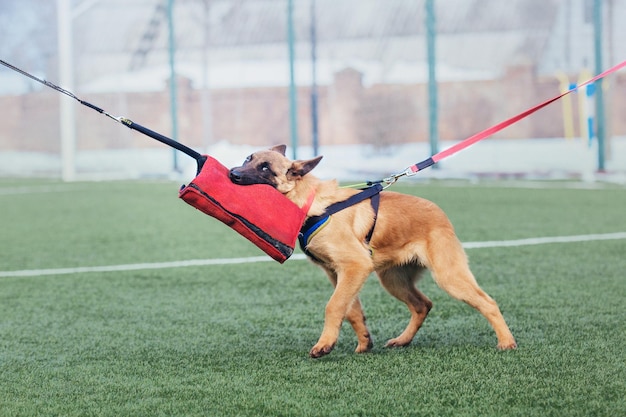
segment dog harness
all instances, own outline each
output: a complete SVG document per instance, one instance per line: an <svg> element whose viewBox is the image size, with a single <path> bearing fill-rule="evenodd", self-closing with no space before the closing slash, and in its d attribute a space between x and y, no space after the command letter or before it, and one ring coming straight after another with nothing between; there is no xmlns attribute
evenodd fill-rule
<svg viewBox="0 0 626 417"><path fill-rule="evenodd" d="M298 236L298 240L301 248L305 254L315 260L317 259L308 251L307 247L310 241L322 228L328 224L332 215L342 210L370 198L372 207L374 211L374 221L365 239L365 243L369 246L374 230L376 223L380 197L380 193L383 188L381 184L376 184L367 188L343 201L335 203L327 207L324 213L318 216L309 217L303 224ZM372 252L370 247L370 253Z"/></svg>

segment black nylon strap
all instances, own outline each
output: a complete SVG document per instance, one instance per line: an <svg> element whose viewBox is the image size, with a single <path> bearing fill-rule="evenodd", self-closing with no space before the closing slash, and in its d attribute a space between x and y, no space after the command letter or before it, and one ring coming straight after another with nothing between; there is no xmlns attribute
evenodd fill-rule
<svg viewBox="0 0 626 417"><path fill-rule="evenodd" d="M422 170L434 165L434 161L431 156L430 158L427 159L416 164L418 170Z"/></svg>
<svg viewBox="0 0 626 417"><path fill-rule="evenodd" d="M105 113L105 111L103 109L96 106L90 103L83 100L77 99L80 103L100 113Z"/></svg>
<svg viewBox="0 0 626 417"><path fill-rule="evenodd" d="M201 154L186 146L181 143L174 140L161 134L136 123L128 119L122 118L122 123L131 129L135 130L156 140L167 145L176 149L188 155L197 160L203 157Z"/></svg>
<svg viewBox="0 0 626 417"><path fill-rule="evenodd" d="M316 225L320 220L367 199L371 199L371 204L374 211L374 221L365 239L366 244L369 244L375 228L380 198L380 193L383 189L382 184L375 184L343 201L330 205L322 215L310 217L305 221L300 231L299 241L301 249L311 258L316 259L306 248L306 240L301 238L308 233L310 229Z"/></svg>
<svg viewBox="0 0 626 417"><path fill-rule="evenodd" d="M376 224L380 199L380 195L379 193L374 195L371 198L371 205L374 211L374 216L373 223L365 239L366 242L369 246Z"/></svg>
<svg viewBox="0 0 626 417"><path fill-rule="evenodd" d="M383 189L382 184L376 184L361 191L361 192L350 197L346 200L330 205L325 211L324 215L331 215L348 207L349 207L380 193Z"/></svg>
<svg viewBox="0 0 626 417"><path fill-rule="evenodd" d="M197 174L199 174L207 158L194 150L172 139L161 134L136 123L129 119L121 118L120 122L131 129L137 131L154 139L188 155L196 160L197 164Z"/></svg>

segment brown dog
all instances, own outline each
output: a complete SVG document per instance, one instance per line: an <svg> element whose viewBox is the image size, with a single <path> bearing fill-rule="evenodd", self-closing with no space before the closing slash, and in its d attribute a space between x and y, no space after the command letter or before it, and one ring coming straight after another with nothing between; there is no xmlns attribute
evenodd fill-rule
<svg viewBox="0 0 626 417"><path fill-rule="evenodd" d="M357 353L368 351L373 345L358 295L370 273L375 271L383 287L392 295L407 305L411 314L410 323L399 336L388 341L386 347L406 346L411 342L432 307L432 302L416 288L415 284L424 268L430 270L437 284L451 296L465 302L479 311L489 322L495 331L499 349L515 349L516 343L495 301L479 287L469 267L465 252L444 212L432 202L418 197L385 191L381 193L379 210L370 244L366 244L366 236L374 223L374 211L368 199L332 215L331 220L311 238L307 247L313 261L324 269L335 289L326 306L324 328L318 341L310 351L310 356L316 358L330 353L337 341L342 321L347 317L358 337ZM346 199L359 192L351 189L339 188L336 181L322 181L308 173L321 161L321 156L313 159L292 161L285 157L285 145L279 145L268 150L257 152L249 156L242 166L230 170L231 181L242 185L264 183L274 187L297 205L303 206L311 194L316 193L307 216L321 215L329 205Z"/></svg>

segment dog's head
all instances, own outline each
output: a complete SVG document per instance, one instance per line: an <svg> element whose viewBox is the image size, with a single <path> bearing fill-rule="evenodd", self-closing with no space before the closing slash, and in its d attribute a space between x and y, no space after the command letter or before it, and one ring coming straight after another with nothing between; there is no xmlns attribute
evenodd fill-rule
<svg viewBox="0 0 626 417"><path fill-rule="evenodd" d="M232 168L229 173L229 177L233 183L241 185L264 184L270 185L282 193L285 194L294 189L298 181L316 167L322 158L322 155L310 160L300 160L292 161L285 156L286 145L278 145L267 150L259 151L252 154L246 158L242 166Z"/></svg>

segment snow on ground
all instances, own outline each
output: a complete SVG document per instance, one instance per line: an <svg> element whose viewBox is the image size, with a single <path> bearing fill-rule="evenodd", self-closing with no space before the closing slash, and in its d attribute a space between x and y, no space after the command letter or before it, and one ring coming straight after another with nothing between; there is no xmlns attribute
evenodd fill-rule
<svg viewBox="0 0 626 417"><path fill-rule="evenodd" d="M502 140L487 139L466 149L415 175L412 179L451 178L508 178L531 179L580 179L586 181L600 180L626 184L626 137L618 137L610 142L606 159L606 173L597 173L597 147L579 139L548 139ZM195 175L195 161L182 153L175 154L182 173L173 172L174 151L165 146L161 148L141 149L124 149L101 151L78 151L76 159L77 180L86 180L166 178L188 183ZM320 146L320 154L325 157L315 171L316 176L326 179L336 178L343 181L363 181L380 179L392 174L401 172L408 167L429 157L430 149L427 143L397 145L380 150L364 145ZM0 157L0 176L30 176L59 178L61 171L61 155L29 152L1 152ZM246 156L261 148L250 146L236 146L222 141L198 152L209 154L228 167L241 165ZM297 159L306 159L314 156L311 147L300 147L297 152ZM440 150L450 147L450 143L440 143ZM293 150L288 148L288 156L293 156Z"/></svg>
<svg viewBox="0 0 626 417"><path fill-rule="evenodd" d="M251 60L212 63L205 75L201 65L188 62L177 63L176 68L177 75L189 78L195 88L201 88L206 75L206 83L213 89L254 88L263 87L287 87L290 81L289 69L284 60ZM399 61L386 65L379 61L356 59L344 60L321 60L317 63L316 78L317 85L329 85L333 83L334 75L343 69L350 68L360 71L363 75L363 82L365 86L382 83L397 84L413 84L426 83L428 79L428 68L426 63ZM166 64L132 72L122 72L101 77L80 87L80 93L139 92L162 91L170 76L170 69ZM497 72L454 67L441 63L437 68L437 78L438 82L481 80L497 78ZM313 83L311 61L299 60L294 63L295 81L297 85L307 87Z"/></svg>

